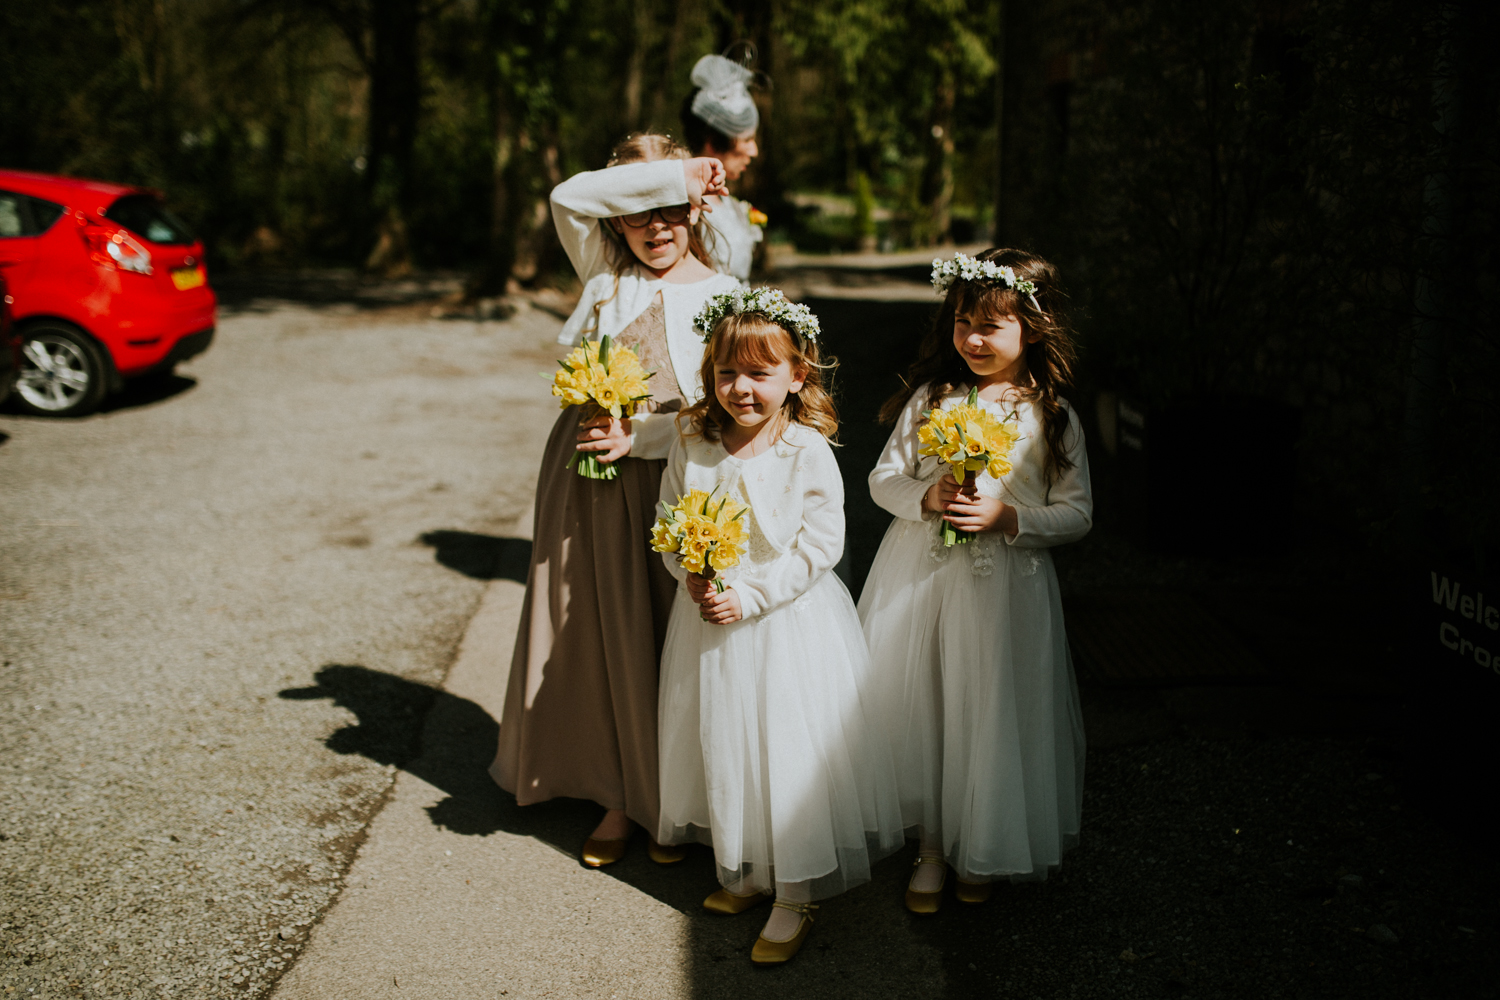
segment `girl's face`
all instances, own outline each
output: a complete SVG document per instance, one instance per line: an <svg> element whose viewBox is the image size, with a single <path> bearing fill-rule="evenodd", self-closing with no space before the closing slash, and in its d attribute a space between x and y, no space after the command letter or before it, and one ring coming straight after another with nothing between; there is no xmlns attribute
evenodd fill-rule
<svg viewBox="0 0 1500 1000"><path fill-rule="evenodd" d="M614 230L622 235L636 258L653 271L660 273L668 271L690 256L690 228L698 222L699 211L696 207L688 210L685 217L677 216L677 211L670 207L664 210L655 210L649 214L649 221L639 227L628 225L620 218L613 218L608 221ZM663 218L663 212L679 217L682 221L668 222Z"/></svg>
<svg viewBox="0 0 1500 1000"><path fill-rule="evenodd" d="M1038 333L1024 333L1022 323L1014 316L1000 315L975 309L966 310L960 309L955 316L953 340L955 349L960 353L973 373L986 383L1014 383L1024 371L1024 347L1041 339Z"/></svg>
<svg viewBox="0 0 1500 1000"><path fill-rule="evenodd" d="M721 356L715 360L715 397L740 428L751 430L758 428L782 409L788 395L800 391L804 381L804 373L794 370L790 362L784 359L772 364Z"/></svg>
<svg viewBox="0 0 1500 1000"><path fill-rule="evenodd" d="M758 153L758 148L754 135L736 139L733 146L727 150L718 150L711 141L706 146L704 155L715 157L723 164L727 180L732 181L738 180Z"/></svg>

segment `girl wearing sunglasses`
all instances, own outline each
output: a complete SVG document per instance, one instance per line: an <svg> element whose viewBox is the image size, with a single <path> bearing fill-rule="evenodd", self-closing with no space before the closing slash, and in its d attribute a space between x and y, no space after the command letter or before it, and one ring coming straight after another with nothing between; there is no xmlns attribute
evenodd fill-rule
<svg viewBox="0 0 1500 1000"><path fill-rule="evenodd" d="M703 397L698 371L703 349L692 322L708 298L739 286L735 278L716 271L704 240L705 198L724 193L725 168L716 159L692 157L667 136L639 133L620 143L605 170L582 173L559 185L551 195L554 220L562 244L585 286L580 302L558 337L565 349L606 336L635 351L651 375L646 411L631 418L586 418L578 406L565 409L554 425L542 460L536 495L533 552L492 775L522 806L562 796L592 800L605 814L583 846L582 861L595 868L620 859L635 824L654 832L658 819L657 681L659 660L677 584L648 544L665 459L677 435L675 412ZM584 478L566 467L575 450L618 465L618 476L607 481ZM681 859L682 851L650 842L651 856L662 864Z"/></svg>

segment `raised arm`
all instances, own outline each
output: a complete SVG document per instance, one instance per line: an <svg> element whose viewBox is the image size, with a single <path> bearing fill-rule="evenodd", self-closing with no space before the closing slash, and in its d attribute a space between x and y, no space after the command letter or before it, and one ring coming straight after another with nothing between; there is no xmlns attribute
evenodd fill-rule
<svg viewBox="0 0 1500 1000"><path fill-rule="evenodd" d="M688 203L690 199L682 160L661 160L649 162L634 163L576 174L552 190L551 199L554 223L563 247L581 280L586 281L609 269L604 250L604 236L600 228L603 219L661 207Z"/></svg>
<svg viewBox="0 0 1500 1000"><path fill-rule="evenodd" d="M1086 535L1092 526L1092 500L1086 448L1080 420L1076 412L1069 407L1069 428L1064 438L1067 453L1074 467L1061 475L1049 488L1046 506L1015 506L1018 530L1015 536L1001 535L1011 545L1024 548L1043 548L1077 541Z"/></svg>
<svg viewBox="0 0 1500 1000"><path fill-rule="evenodd" d="M812 466L801 481L804 494L802 522L793 544L773 562L764 566L747 570L735 578L732 587L739 594L742 616L749 618L790 602L808 591L822 576L836 565L843 551L845 535L844 498L842 482L836 461L828 444L820 439L805 446L799 460Z"/></svg>
<svg viewBox="0 0 1500 1000"><path fill-rule="evenodd" d="M726 194L724 168L716 158L699 157L688 160L671 159L628 164L579 174L558 185L551 194L554 222L560 240L581 280L585 282L608 269L600 226L603 219L675 205L689 204L710 212L713 208L703 201L706 194Z"/></svg>
<svg viewBox="0 0 1500 1000"><path fill-rule="evenodd" d="M924 520L923 499L938 476L927 479L917 478L919 444L918 429L923 419L922 412L926 407L926 387L918 387L902 412L875 467L869 474L868 482L872 498L877 504L897 517L915 521Z"/></svg>

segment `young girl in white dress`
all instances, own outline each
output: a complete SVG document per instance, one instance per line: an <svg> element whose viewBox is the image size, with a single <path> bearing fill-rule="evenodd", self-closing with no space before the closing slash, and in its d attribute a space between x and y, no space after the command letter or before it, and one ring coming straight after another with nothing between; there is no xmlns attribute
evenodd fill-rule
<svg viewBox="0 0 1500 1000"><path fill-rule="evenodd" d="M977 257L935 263L933 281L947 296L901 392L887 403L881 417L896 425L869 482L874 500L896 517L881 543L858 606L871 655L878 724L892 736L904 822L920 836L920 854L905 899L913 912L935 912L949 866L957 874L957 899L983 903L996 878L1044 878L1079 835L1085 741L1056 576L1048 548L1081 538L1091 527L1092 505L1084 441L1077 415L1060 394L1069 377L1073 353L1056 269L1035 255L1013 250L989 250ZM975 387L981 407L1017 423L1021 436L1010 455L1013 470L998 479L984 472L959 485L934 456L918 456L923 411L961 403ZM948 548L941 544L939 517L973 539Z"/></svg>
<svg viewBox="0 0 1500 1000"><path fill-rule="evenodd" d="M750 957L759 964L781 963L796 954L811 927L810 903L868 880L871 862L896 850L904 840L888 746L873 728L862 695L869 665L855 606L842 581L832 572L844 546L843 482L828 439L838 425L822 380L832 363L819 358L816 318L770 288L716 298L700 323L711 331L703 359L704 400L684 413L684 435L674 447L662 480L661 500L669 505L696 488L748 504L748 549L739 565L723 572L724 591L705 577L686 573L673 555L663 556L681 584L673 609L662 664L660 718L662 803L657 838L663 843L712 842L723 888L704 901L710 911L733 915L774 897L774 906Z"/></svg>
<svg viewBox="0 0 1500 1000"><path fill-rule="evenodd" d="M563 796L592 800L606 813L582 849L582 861L594 868L620 859L634 824L655 831L658 805L656 710L659 659L676 585L647 544L665 458L676 433L673 411L700 399L701 343L692 322L708 297L738 287L738 280L715 271L705 247L699 209L703 198L723 189L723 166L711 159L694 159L664 135L642 134L621 142L606 169L576 175L551 192L554 220L563 246L584 283L582 298L558 339L565 348L606 336L636 352L652 375L647 411L622 420L571 405L560 414L546 446L537 487L532 556L492 775L522 806ZM585 479L568 466L577 451L594 451L618 469L614 480ZM681 852L652 845L651 857L663 863L681 859Z"/></svg>

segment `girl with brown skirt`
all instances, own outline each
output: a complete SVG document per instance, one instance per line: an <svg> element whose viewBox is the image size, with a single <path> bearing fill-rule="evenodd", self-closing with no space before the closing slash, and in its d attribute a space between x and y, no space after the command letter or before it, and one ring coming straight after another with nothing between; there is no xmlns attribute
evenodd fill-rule
<svg viewBox="0 0 1500 1000"><path fill-rule="evenodd" d="M584 863L598 868L622 857L634 823L654 832L659 812L657 701L659 660L677 584L648 545L664 462L677 435L675 412L701 399L698 369L703 347L692 320L710 296L738 287L735 278L714 272L703 235L704 195L724 194L724 170L714 158L692 158L665 135L632 135L617 148L606 169L577 175L555 188L550 199L558 235L586 288L558 340L567 347L609 336L615 345L633 349L649 372L651 397L633 418L617 418L573 405L563 410L548 439L537 487L532 556L492 775L522 806L562 796L593 800L607 811L581 852ZM569 467L577 452L587 452L618 469L614 479L586 478ZM683 856L651 841L651 857L666 864Z"/></svg>

